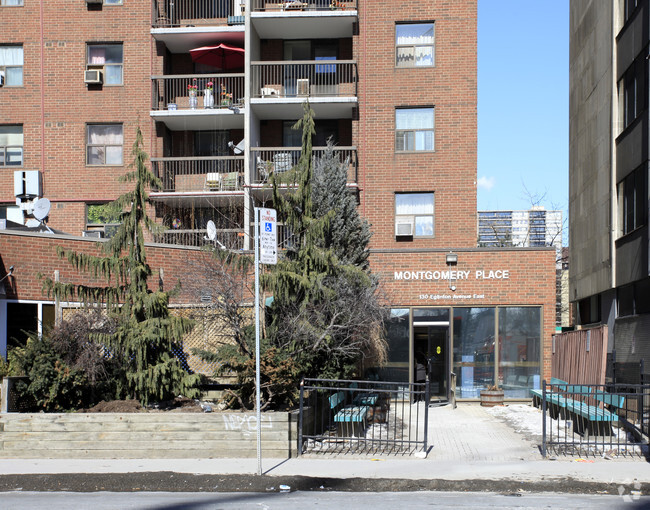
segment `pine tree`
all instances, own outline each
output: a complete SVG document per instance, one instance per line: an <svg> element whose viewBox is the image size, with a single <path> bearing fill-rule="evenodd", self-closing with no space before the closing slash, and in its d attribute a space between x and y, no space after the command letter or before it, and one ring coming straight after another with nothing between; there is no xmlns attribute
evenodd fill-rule
<svg viewBox="0 0 650 510"><path fill-rule="evenodd" d="M345 263L338 259L335 251L344 246L332 241L331 223L337 220L337 210L319 204L317 211L314 205L313 192L314 170L313 166L312 139L314 132L314 113L306 101L303 117L293 128L302 130L302 148L300 160L287 176L272 177L274 205L278 213L278 221L285 224L293 235L292 242L274 269L262 277L262 284L273 293L274 301L268 313L271 319L267 332L271 344L292 357L299 365L304 376L346 377L356 370L360 357L372 350L380 358L386 352L380 332L384 311L376 299L376 284L362 264ZM295 190L287 191L283 184ZM363 259L357 254L354 259Z"/></svg>
<svg viewBox="0 0 650 510"><path fill-rule="evenodd" d="M150 232L156 231L157 225L146 215L146 207L150 202L146 189L161 183L146 166L147 155L142 148L142 134L138 127L132 153L134 159L130 171L119 180L134 183L134 189L120 196L113 204L121 213L121 223L113 238L102 246L103 255L95 256L58 248L58 254L78 270L107 281L105 286L63 283L44 278L44 290L61 299L77 299L88 305L104 304L117 321L114 331L94 335L93 340L103 345L108 354L120 360L125 381L118 381L116 398L130 397L139 399L143 403L166 400L180 394L190 397L196 396L199 376L188 374L175 354L182 351L182 337L192 329L192 322L183 318L171 316L168 309L170 293L162 290L152 291L148 289L148 279L153 272L147 262L144 244L143 226Z"/></svg>
<svg viewBox="0 0 650 510"><path fill-rule="evenodd" d="M344 264L349 264L368 269L368 245L372 235L369 223L359 215L355 197L347 187L349 161L341 162L335 153L332 141L328 140L326 151L322 157L316 160L313 179L313 207L315 217L325 216L330 211L334 211L322 241L322 245L331 247L339 261Z"/></svg>

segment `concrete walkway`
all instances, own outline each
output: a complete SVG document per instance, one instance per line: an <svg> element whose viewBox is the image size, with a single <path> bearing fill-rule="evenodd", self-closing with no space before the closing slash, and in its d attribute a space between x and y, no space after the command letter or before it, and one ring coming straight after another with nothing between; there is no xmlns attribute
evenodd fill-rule
<svg viewBox="0 0 650 510"><path fill-rule="evenodd" d="M542 459L536 442L516 432L508 425L478 405L461 404L454 410L450 406L431 408L429 433L431 448L427 458L386 456L362 457L351 455L312 454L294 459L262 459L263 474L281 479L285 477L326 477L332 479L381 479L466 481L470 480L497 481L518 484L569 482L591 483L600 488L605 484L619 484L630 487L638 485L645 489L650 478L650 463L640 458L609 460L601 458L584 459L564 458L554 460ZM258 465L256 459L44 459L0 459L0 480L3 475L65 474L152 473L173 472L189 475L255 475Z"/></svg>

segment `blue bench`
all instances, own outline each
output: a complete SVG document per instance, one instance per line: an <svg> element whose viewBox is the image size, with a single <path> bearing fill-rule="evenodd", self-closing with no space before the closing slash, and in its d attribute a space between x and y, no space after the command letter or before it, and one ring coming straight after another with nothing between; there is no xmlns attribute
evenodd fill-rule
<svg viewBox="0 0 650 510"><path fill-rule="evenodd" d="M334 421L337 425L338 435L345 437L360 436L365 433L369 408L377 402L378 397L376 394L364 393L357 394L354 398L352 405L345 405L345 395L342 391L330 395L330 407L334 413Z"/></svg>

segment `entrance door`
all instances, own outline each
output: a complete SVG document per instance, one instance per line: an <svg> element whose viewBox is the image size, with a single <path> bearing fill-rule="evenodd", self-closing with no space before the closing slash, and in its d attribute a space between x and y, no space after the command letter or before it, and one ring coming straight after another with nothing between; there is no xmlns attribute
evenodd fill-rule
<svg viewBox="0 0 650 510"><path fill-rule="evenodd" d="M448 326L416 326L414 328L415 367L416 373L415 382L425 382L417 379L422 377L424 366L425 374L429 376L430 386L430 393L432 397L447 398L448 394L448 379L449 373L447 360L448 356Z"/></svg>

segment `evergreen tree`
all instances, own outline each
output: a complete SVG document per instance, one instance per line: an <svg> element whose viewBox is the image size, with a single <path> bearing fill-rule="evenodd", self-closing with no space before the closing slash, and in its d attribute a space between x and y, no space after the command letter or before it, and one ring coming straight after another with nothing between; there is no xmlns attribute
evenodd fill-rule
<svg viewBox="0 0 650 510"><path fill-rule="evenodd" d="M148 279L152 272L147 262L144 244L143 226L152 233L158 226L146 215L146 207L150 202L146 189L155 186L161 183L146 166L147 155L142 148L142 134L138 128L132 152L134 159L130 171L119 180L134 183L134 189L120 196L114 203L114 207L122 212L120 225L112 239L103 245L103 255L94 256L58 248L58 254L78 270L106 280L105 286L63 283L45 279L44 286L48 293L62 299L78 299L87 304L104 304L117 323L113 332L93 334L93 340L104 346L107 352L119 361L124 374L124 381L118 381L116 398L130 397L139 399L143 403L170 399L180 394L190 397L196 396L199 376L188 374L174 354L182 351L182 337L192 329L192 322L183 318L171 316L168 308L170 293L161 290L151 291L148 287Z"/></svg>
<svg viewBox="0 0 650 510"><path fill-rule="evenodd" d="M341 262L334 251L344 249L344 243L332 242L331 224L337 219L337 210L318 203L318 212L314 206L312 185L314 178L312 143L314 132L313 112L306 101L303 117L293 128L302 130L302 148L300 160L287 176L272 178L274 204L278 212L278 220L288 227L293 236L291 244L271 272L263 276L262 284L274 294L274 301L268 312L271 320L267 332L271 344L290 355L298 364L303 374L310 377L347 377L355 371L361 356L371 351L381 358L385 353L385 344L380 332L385 310L378 302L376 295L376 284L362 265ZM296 191L287 191L282 183Z"/></svg>
<svg viewBox="0 0 650 510"><path fill-rule="evenodd" d="M323 217L330 211L334 211L322 239L322 246L330 246L341 264L349 264L364 268L368 268L368 245L372 234L369 223L361 217L358 211L355 197L347 187L349 161L341 162L335 153L332 141L328 140L326 151L322 157L316 160L314 169L313 182L313 205L315 217Z"/></svg>

